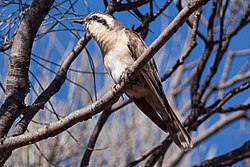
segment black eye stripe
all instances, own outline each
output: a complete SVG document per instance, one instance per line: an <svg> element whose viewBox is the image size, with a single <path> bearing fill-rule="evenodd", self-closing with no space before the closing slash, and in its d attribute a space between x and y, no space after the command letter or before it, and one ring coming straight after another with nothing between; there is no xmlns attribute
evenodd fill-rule
<svg viewBox="0 0 250 167"><path fill-rule="evenodd" d="M93 16L92 17L93 20L98 20L99 17L95 15Z"/></svg>
<svg viewBox="0 0 250 167"><path fill-rule="evenodd" d="M106 20L102 19L99 18L97 21L97 22L101 23L106 26L108 26Z"/></svg>
<svg viewBox="0 0 250 167"><path fill-rule="evenodd" d="M104 26L108 26L108 25L105 19L102 18L95 15L94 15L88 20L94 20L104 25Z"/></svg>

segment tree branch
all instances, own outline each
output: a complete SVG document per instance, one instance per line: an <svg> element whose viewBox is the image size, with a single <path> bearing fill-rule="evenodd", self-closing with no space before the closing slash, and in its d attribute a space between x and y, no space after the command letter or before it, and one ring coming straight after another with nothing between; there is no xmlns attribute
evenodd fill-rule
<svg viewBox="0 0 250 167"><path fill-rule="evenodd" d="M20 112L24 106L24 100L29 91L29 82L28 73L30 62L30 58L32 47L37 31L45 17L48 13L54 1L52 0L47 1L41 0L33 0L31 5L28 9L26 14L21 22L13 41L11 51L9 62L6 89L5 100L1 107L0 124L0 138L4 137L8 132L11 126L16 119L21 113ZM6 161L10 154L4 151L0 153L0 165L3 165L5 161Z"/></svg>
<svg viewBox="0 0 250 167"><path fill-rule="evenodd" d="M225 154L212 159L208 160L205 161L200 164L193 166L196 167L208 167L212 166L215 167L226 166L230 166L246 158L249 158L250 156L250 140L243 145L239 148Z"/></svg>
<svg viewBox="0 0 250 167"><path fill-rule="evenodd" d="M165 80L172 75L172 74L178 67L184 63L185 59L189 56L191 52L195 47L197 45L196 38L197 31L199 23L201 12L202 11L197 11L195 15L194 23L192 29L191 35L189 43L189 45L185 51L177 61L175 65L166 73L162 76L161 80L163 81Z"/></svg>
<svg viewBox="0 0 250 167"><path fill-rule="evenodd" d="M111 107L110 107L105 110L104 110L98 120L90 137L87 147L83 156L81 162L80 166L83 167L87 167L89 164L89 160L92 153L94 149L95 145L96 142L103 127L106 122L111 114L113 113L113 110L111 110Z"/></svg>

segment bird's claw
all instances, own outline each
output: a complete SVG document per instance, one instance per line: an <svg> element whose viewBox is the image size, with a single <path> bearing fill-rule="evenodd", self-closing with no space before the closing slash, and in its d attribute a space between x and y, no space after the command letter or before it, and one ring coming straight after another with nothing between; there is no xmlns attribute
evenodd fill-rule
<svg viewBox="0 0 250 167"><path fill-rule="evenodd" d="M137 82L136 78L131 77L132 73L132 71L129 67L124 70L126 71L123 71L121 77L121 81L122 81L126 84L131 84L132 85L137 83Z"/></svg>
<svg viewBox="0 0 250 167"><path fill-rule="evenodd" d="M1 138L0 139L0 143L3 144L3 143L7 138L7 136L5 135Z"/></svg>
<svg viewBox="0 0 250 167"><path fill-rule="evenodd" d="M130 82L129 75L130 77L130 72L129 68L126 68L122 73L121 77L121 81L123 81L125 83L129 83Z"/></svg>
<svg viewBox="0 0 250 167"><path fill-rule="evenodd" d="M113 92L116 92L117 90L117 84L115 83L112 87Z"/></svg>

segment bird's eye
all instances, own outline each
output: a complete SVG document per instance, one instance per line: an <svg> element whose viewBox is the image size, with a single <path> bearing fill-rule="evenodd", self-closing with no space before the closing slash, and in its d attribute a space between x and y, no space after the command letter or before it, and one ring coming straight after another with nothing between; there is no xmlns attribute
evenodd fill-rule
<svg viewBox="0 0 250 167"><path fill-rule="evenodd" d="M92 17L93 20L97 20L98 18L99 17L95 15L93 16Z"/></svg>

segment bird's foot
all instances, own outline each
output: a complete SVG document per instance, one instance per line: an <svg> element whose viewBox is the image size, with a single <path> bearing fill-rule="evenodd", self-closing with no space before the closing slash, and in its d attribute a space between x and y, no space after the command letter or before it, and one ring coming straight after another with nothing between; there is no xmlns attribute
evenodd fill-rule
<svg viewBox="0 0 250 167"><path fill-rule="evenodd" d="M129 67L124 70L126 71L123 71L121 77L121 81L125 83L125 84L129 84L132 85L137 83L138 81L137 77L131 77L132 73L131 67L130 69Z"/></svg>
<svg viewBox="0 0 250 167"><path fill-rule="evenodd" d="M121 77L121 81L127 84L131 82L130 81L129 77L131 74L131 70L130 72L129 68L126 68L122 73Z"/></svg>

